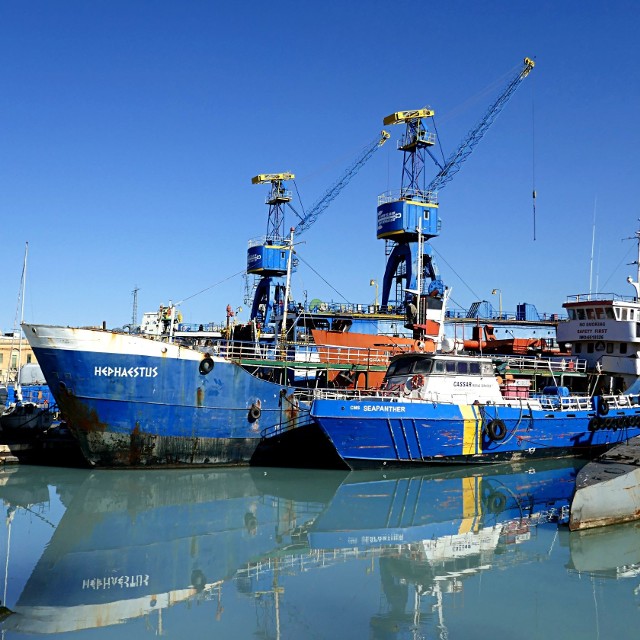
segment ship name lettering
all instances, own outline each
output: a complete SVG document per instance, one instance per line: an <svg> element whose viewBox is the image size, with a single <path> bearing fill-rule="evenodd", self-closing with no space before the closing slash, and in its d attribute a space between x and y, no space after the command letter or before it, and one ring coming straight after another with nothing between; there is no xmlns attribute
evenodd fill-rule
<svg viewBox="0 0 640 640"><path fill-rule="evenodd" d="M139 575L107 576L100 578L88 578L82 580L82 589L103 590L114 588L133 588L145 586L149 586L149 574L137 574Z"/></svg>
<svg viewBox="0 0 640 640"><path fill-rule="evenodd" d="M158 372L157 367L120 367L96 366L94 369L94 376L99 377L130 377L132 378L145 377L149 378L158 376Z"/></svg>
<svg viewBox="0 0 640 640"><path fill-rule="evenodd" d="M374 412L397 413L404 413L406 409L404 406L382 405L363 405L363 410L366 412Z"/></svg>
<svg viewBox="0 0 640 640"><path fill-rule="evenodd" d="M361 537L361 544L366 544L395 543L404 542L404 535L401 533L392 533L388 534L370 535L365 535Z"/></svg>

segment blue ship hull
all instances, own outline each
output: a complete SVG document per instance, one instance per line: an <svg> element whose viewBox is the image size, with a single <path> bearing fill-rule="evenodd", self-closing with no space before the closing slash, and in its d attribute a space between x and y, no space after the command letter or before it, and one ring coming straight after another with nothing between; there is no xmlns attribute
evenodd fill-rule
<svg viewBox="0 0 640 640"><path fill-rule="evenodd" d="M119 624L189 600L202 602L236 576L237 571L258 558L270 556L278 546L290 544L290 528L297 518L303 522L314 517L322 506L307 502L293 505L277 496L264 497L253 480L263 472L250 469L221 469L217 470L184 470L169 474L158 471L142 474L116 471L106 474L96 472L88 476L82 485L74 488L73 498L20 595L9 624L22 633L58 633ZM296 484L303 485L305 479L299 478Z"/></svg>
<svg viewBox="0 0 640 640"><path fill-rule="evenodd" d="M287 575L323 569L337 558L378 557L382 563L390 550L395 558L407 560L416 572L432 565L433 577L450 578L446 571L456 562L469 569L487 565L487 554L498 554L513 537L541 522L560 522L573 493L578 465L563 461L520 466L502 466L418 474L335 474L286 471L265 474L259 469L156 471L139 475L126 472L54 475L50 480L59 493L72 494L66 510L23 589L5 628L22 633L61 633L128 623L183 603L214 605L221 598L232 611L233 592L255 594L273 589L276 567L287 567ZM238 637L246 637L250 622L238 628ZM353 549L358 555L320 552ZM131 626L123 635L132 636Z"/></svg>
<svg viewBox="0 0 640 640"><path fill-rule="evenodd" d="M526 402L503 406L491 405L468 405L422 402L397 402L381 397L377 398L314 400L311 410L311 421L303 426L270 436L262 446L270 448L272 457L282 464L292 453L291 442L295 441L299 456L293 466L323 466L314 454L320 449L319 443L335 452L345 466L352 469L367 469L429 466L451 464L480 464L563 457L591 457L640 433L640 406L631 406L610 412L607 418L599 418L595 410L569 410L529 409ZM496 419L505 424L501 439L491 437L487 426ZM327 461L327 466L335 466L335 456ZM315 443L310 447L302 446L306 442Z"/></svg>
<svg viewBox="0 0 640 640"><path fill-rule="evenodd" d="M223 358L211 357L189 348L138 337L106 332L35 326L26 328L36 356L61 412L78 441L84 455L91 464L104 467L132 467L248 464L258 442L261 425L277 423L292 416L285 416L287 387L254 376L237 364ZM37 338L30 334L34 328L38 333Z"/></svg>
<svg viewBox="0 0 640 640"><path fill-rule="evenodd" d="M537 518L563 523L568 520L570 503L575 491L575 479L583 462L561 460L557 461L539 461L525 466L497 465L474 470L462 469L395 477L393 472L377 479L342 483L326 510L315 520L308 533L310 549L332 549L352 547L363 549L388 545L400 545L440 539L444 536L457 536L514 521Z"/></svg>

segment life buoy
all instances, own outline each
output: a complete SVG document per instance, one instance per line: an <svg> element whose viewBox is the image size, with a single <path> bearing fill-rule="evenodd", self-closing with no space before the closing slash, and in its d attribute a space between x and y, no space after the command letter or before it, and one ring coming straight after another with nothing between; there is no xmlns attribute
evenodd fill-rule
<svg viewBox="0 0 640 640"><path fill-rule="evenodd" d="M415 340L414 345L414 351L421 353L425 352L425 342L421 340Z"/></svg>
<svg viewBox="0 0 640 640"><path fill-rule="evenodd" d="M214 366L214 361L210 356L206 356L199 364L199 370L202 375L207 375L213 370Z"/></svg>
<svg viewBox="0 0 640 640"><path fill-rule="evenodd" d="M502 440L506 437L507 433L507 429L504 421L498 418L496 418L489 421L486 428L488 436L492 440L497 442Z"/></svg>
<svg viewBox="0 0 640 640"><path fill-rule="evenodd" d="M421 374L417 374L413 375L410 381L410 385L413 390L415 390L421 388L424 384L424 376Z"/></svg>
<svg viewBox="0 0 640 640"><path fill-rule="evenodd" d="M607 415L609 411L609 407L607 402L602 396L598 396L596 402L596 410L599 415Z"/></svg>

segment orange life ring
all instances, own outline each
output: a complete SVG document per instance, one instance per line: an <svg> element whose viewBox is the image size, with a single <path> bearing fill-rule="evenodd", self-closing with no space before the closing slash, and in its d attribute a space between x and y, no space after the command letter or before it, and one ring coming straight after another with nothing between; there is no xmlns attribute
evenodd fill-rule
<svg viewBox="0 0 640 640"><path fill-rule="evenodd" d="M415 374L411 379L411 388L414 390L421 388L424 384L424 376L421 374Z"/></svg>

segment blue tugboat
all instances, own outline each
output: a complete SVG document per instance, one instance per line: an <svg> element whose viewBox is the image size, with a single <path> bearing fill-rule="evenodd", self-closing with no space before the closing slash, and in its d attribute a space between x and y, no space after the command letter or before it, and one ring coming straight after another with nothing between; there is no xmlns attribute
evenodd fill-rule
<svg viewBox="0 0 640 640"><path fill-rule="evenodd" d="M263 465L271 458L275 464L283 464L293 445L299 454L291 460L295 466L306 466L305 459L311 458L310 466L319 466L315 453L320 449L307 443L324 441L325 449L333 450L346 467L353 469L453 464L479 464L572 456L593 456L640 433L640 399L637 393L590 395L586 393L573 393L564 385L547 386L539 393L530 393L531 379L513 377L507 380L496 374L493 361L489 358L457 354L428 354L412 353L398 356L391 361L382 390L374 392L316 392L306 423L301 426L279 425L265 433ZM563 366L573 372L582 365L579 360L571 360ZM553 364L532 359L532 365L542 369Z"/></svg>

